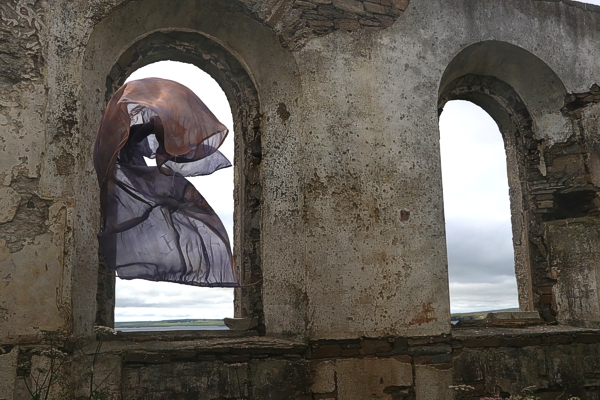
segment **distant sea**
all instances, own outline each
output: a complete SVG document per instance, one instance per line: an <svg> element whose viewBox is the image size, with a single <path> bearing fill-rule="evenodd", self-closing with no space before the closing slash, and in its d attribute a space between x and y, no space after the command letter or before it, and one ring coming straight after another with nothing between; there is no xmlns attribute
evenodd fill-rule
<svg viewBox="0 0 600 400"><path fill-rule="evenodd" d="M115 322L114 327L115 331L128 332L135 332L178 331L201 330L230 330L224 324L222 319L182 319L178 320L146 321Z"/></svg>
<svg viewBox="0 0 600 400"><path fill-rule="evenodd" d="M128 332L145 332L150 331L154 332L171 331L178 331L201 330L229 330L229 328L224 325L220 326L213 326L207 325L209 326L163 326L141 327L115 327L115 331Z"/></svg>

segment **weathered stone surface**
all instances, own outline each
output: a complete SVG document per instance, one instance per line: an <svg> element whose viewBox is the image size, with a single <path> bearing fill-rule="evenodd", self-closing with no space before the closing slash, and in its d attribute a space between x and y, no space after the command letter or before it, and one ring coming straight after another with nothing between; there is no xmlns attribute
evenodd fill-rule
<svg viewBox="0 0 600 400"><path fill-rule="evenodd" d="M359 359L338 360L336 364L338 391L338 395L340 399L392 399L389 388L400 387L408 387L413 386L412 366L409 364L405 364L393 359L369 358Z"/></svg>
<svg viewBox="0 0 600 400"><path fill-rule="evenodd" d="M453 360L454 383L474 382L477 395L517 394L535 384L541 397L564 396L597 397L600 358L597 332L524 328L523 332L488 329L451 339L438 129L438 106L454 97L481 102L502 126L507 145L517 275L522 310L538 310L545 321L595 326L600 320L598 297L598 157L598 7L568 1L492 0L290 0L183 0L173 3L156 0L5 0L0 9L0 345L18 343L24 365L45 366L46 360L34 351L39 330L61 328L75 336L89 336L96 317L99 224L97 187L91 162L93 137L108 98L132 71L156 60L171 59L195 63L219 80L233 106L236 129L236 256L244 285L237 290L236 317L257 317L256 338L173 335L122 337L103 345L99 376L118 366L105 387L114 398L235 398L246 394L262 399L448 398L448 361ZM14 371L12 351L0 356L0 391L14 389L14 398L28 398L24 381L32 376L25 366ZM84 390L80 373L90 366L77 359L70 370L74 390Z"/></svg>
<svg viewBox="0 0 600 400"><path fill-rule="evenodd" d="M13 219L17 211L21 198L21 196L13 189L9 187L2 187L0 190L0 224L4 223L9 222Z"/></svg>
<svg viewBox="0 0 600 400"><path fill-rule="evenodd" d="M453 381L453 373L452 369L439 369L433 366L419 365L415 365L415 391L417 395L416 400L443 399L450 399L454 398L454 392L450 387Z"/></svg>
<svg viewBox="0 0 600 400"><path fill-rule="evenodd" d="M598 289L600 282L600 255L597 244L600 239L600 227L595 219L587 218L581 218L562 221L558 221L546 224L545 241L547 245L550 265L556 272L556 284L553 288L553 295L558 313L558 318L561 323L600 327L600 299Z"/></svg>
<svg viewBox="0 0 600 400"><path fill-rule="evenodd" d="M598 136L598 132L600 132L600 103L586 107L586 108L581 111L582 116L581 120L583 133L586 143L586 150L590 155L587 160L587 164L590 170L591 180L595 186L600 187L600 139Z"/></svg>
<svg viewBox="0 0 600 400"><path fill-rule="evenodd" d="M16 347L9 352L0 354L0 400L13 400L13 396L15 391L15 383L17 375L17 365L19 349Z"/></svg>
<svg viewBox="0 0 600 400"><path fill-rule="evenodd" d="M313 383L310 389L312 393L330 393L336 391L335 367L335 363L332 361L326 361L322 362L319 362L316 366L313 373Z"/></svg>
<svg viewBox="0 0 600 400"><path fill-rule="evenodd" d="M71 271L69 259L65 255L65 247L68 239L69 219L69 205L57 201L48 210L48 220L38 222L46 233L26 239L21 250L16 252L10 252L10 248L0 241L0 267L3 289L0 293L0 340L5 343L18 341L20 337L29 337L38 335L41 330L53 330L61 328L68 331L71 324L70 283L68 278Z"/></svg>
<svg viewBox="0 0 600 400"><path fill-rule="evenodd" d="M224 322L227 327L231 330L236 331L242 331L249 330L256 327L258 324L258 318L254 317L252 318L224 318Z"/></svg>

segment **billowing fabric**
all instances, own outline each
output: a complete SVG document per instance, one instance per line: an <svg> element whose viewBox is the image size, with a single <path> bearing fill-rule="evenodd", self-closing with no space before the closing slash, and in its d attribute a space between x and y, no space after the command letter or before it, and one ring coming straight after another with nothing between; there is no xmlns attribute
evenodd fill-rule
<svg viewBox="0 0 600 400"><path fill-rule="evenodd" d="M184 86L169 80L151 78L126 83L112 96L101 122L94 149L94 164L99 180L103 226L98 238L108 267L116 270L119 278L176 282L190 285L231 287L239 286L227 233L220 219L202 196L185 177L210 174L219 169L232 166L226 157L217 150L229 132L194 93ZM144 157L155 158L158 166L147 166Z"/></svg>

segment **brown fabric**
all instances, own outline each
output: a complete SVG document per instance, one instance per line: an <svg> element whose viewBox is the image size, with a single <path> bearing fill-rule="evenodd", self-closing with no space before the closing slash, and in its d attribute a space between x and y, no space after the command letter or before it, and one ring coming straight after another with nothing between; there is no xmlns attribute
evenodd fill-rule
<svg viewBox="0 0 600 400"><path fill-rule="evenodd" d="M111 99L101 121L94 149L94 164L99 181L103 227L98 239L109 267L116 269L120 278L169 281L202 286L237 286L238 283L227 233L221 221L201 195L184 177L210 174L218 169L231 166L228 160L217 150L229 132L194 93L186 87L175 82L156 78L128 82L120 88ZM157 167L148 167L143 157L156 158Z"/></svg>

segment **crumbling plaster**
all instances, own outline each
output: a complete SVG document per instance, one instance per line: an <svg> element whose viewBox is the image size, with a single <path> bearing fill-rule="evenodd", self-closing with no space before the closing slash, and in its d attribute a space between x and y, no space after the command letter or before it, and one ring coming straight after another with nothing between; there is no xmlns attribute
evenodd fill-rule
<svg viewBox="0 0 600 400"><path fill-rule="evenodd" d="M260 266L260 311L267 337L287 337L303 342L370 339L389 338L423 337L448 342L451 335L438 131L438 99L453 73L492 74L514 88L528 109L540 159L535 158L538 173L563 180L530 211L541 241L532 244L548 269L516 271L533 283L527 307L546 306L547 316L565 324L599 326L600 314L598 291L597 206L586 203L585 215L560 215L560 196L583 190L594 194L598 187L598 102L593 95L564 109L570 93L587 94L600 80L597 51L600 40L600 11L596 8L565 1L506 0L421 0L380 2L380 9L361 0L251 1L186 0L175 2L152 0L119 1L9 0L0 5L0 41L7 49L0 56L0 344L33 342L38 331L61 328L75 335L89 336L95 320L98 261L96 237L99 227L97 187L91 161L91 150L97 126L114 83L106 77L122 74L113 68L130 48L159 32L182 32L205 37L238 61L256 94L258 115L237 118L238 158L249 151L257 164L250 175L253 199L261 199L260 213L246 223L260 233L254 262ZM331 363L316 369L325 376L314 383L315 394L352 397L355 370L374 370L361 395L388 398L400 392L420 398L445 397L452 374L449 345L437 345L431 358L403 349L399 340L389 349L358 352L342 346L339 354L323 355ZM229 379L228 358L200 360L202 364L155 365L142 371L132 359L112 385L116 398L123 383L135 398L137 382L152 387L153 369L158 374L206 374L215 396L224 393L218 383ZM466 61L456 57L461 51L484 42L504 43L521 49L547 65L552 81L540 78L539 69L500 57L486 64L477 53ZM301 383L313 380L306 358L315 357L316 345L307 350L277 349L278 358L251 365L266 378L291 370ZM0 357L0 373L9 380L0 389L15 390L13 369L15 349ZM213 74L226 89L231 105L244 104L245 92L234 89L236 81L225 82L227 72ZM247 149L241 127L260 134L260 147ZM162 394L188 390L175 381L170 389L150 389ZM303 396L311 391L300 383L295 388L278 387ZM491 371L485 385L509 371ZM181 60L194 59L180 42ZM236 170L238 187L244 179L244 168ZM448 68L457 59L467 68ZM393 378L386 375L390 365L398 370ZM393 381L391 386L379 385L377 378ZM332 385L331 370L340 375ZM274 391L274 384L256 390ZM364 360L366 354L384 359Z"/></svg>

